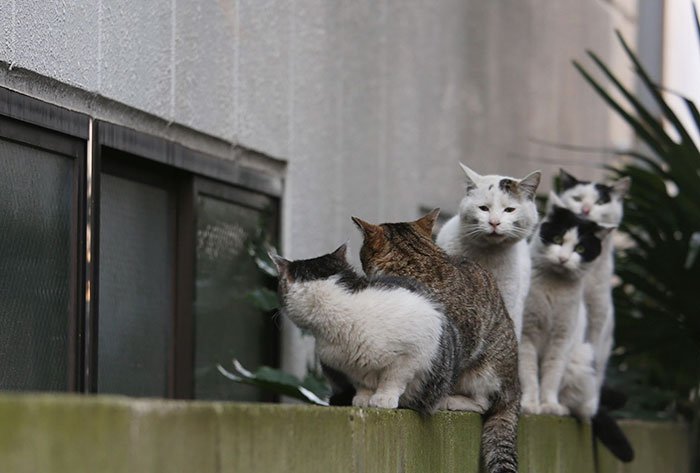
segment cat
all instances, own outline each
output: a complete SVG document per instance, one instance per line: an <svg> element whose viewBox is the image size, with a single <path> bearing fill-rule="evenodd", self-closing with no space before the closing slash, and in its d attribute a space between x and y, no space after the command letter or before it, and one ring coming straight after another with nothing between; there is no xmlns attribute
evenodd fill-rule
<svg viewBox="0 0 700 473"><path fill-rule="evenodd" d="M588 326L586 339L594 346L596 375L599 389L602 388L608 361L613 347L614 313L611 289L614 270L614 254L613 235L609 235L603 242L602 253L586 277L584 284L584 297L588 318ZM579 180L561 169L559 177L561 189L560 198L566 208L597 223L617 226L621 223L623 215L623 200L629 189L631 181L628 177L620 179L611 185Z"/></svg>
<svg viewBox="0 0 700 473"><path fill-rule="evenodd" d="M518 361L517 341L512 321L509 317L493 276L479 264L468 259L451 257L432 241L432 230L440 209L436 209L416 221L375 225L353 216L353 220L363 234L364 239L360 254L361 264L367 275L389 275L412 278L425 286L432 297L442 305L448 318L456 324L463 342L459 368L459 379L454 385L453 394L440 405L442 409L472 411L485 414L482 436L482 450L486 472L517 472L517 435L520 407L520 388L517 365Z"/></svg>
<svg viewBox="0 0 700 473"><path fill-rule="evenodd" d="M531 243L532 271L531 287L525 304L522 339L520 345L520 377L523 391L522 406L524 412L560 415L573 414L582 419L592 419L598 408L598 390L594 365L594 348L584 340L587 320L584 302L584 278L601 254L603 241L614 227L601 225L578 216L564 206L554 192L549 195L548 211Z"/></svg>
<svg viewBox="0 0 700 473"><path fill-rule="evenodd" d="M334 252L308 260L289 261L277 255L270 255L278 270L279 278L278 289L282 303L282 311L299 327L310 332L315 337L318 356L326 369L347 376L356 392L352 400L353 406L385 408L407 407L428 414L433 413L444 398L448 396L458 374L458 354L462 351L461 338L455 326L445 315L440 305L430 298L419 284L406 278L390 277L367 278L356 273L346 259L347 245L342 245Z"/></svg>
<svg viewBox="0 0 700 473"><path fill-rule="evenodd" d="M470 257L492 272L500 289L509 314L514 322L516 337L520 340L523 305L529 289L531 268L529 248L527 240L537 225L538 214L534 198L541 176L541 171L535 171L520 179L494 175L481 176L460 162L466 177L466 194L460 204L459 213L446 222L437 236L436 243L450 255Z"/></svg>

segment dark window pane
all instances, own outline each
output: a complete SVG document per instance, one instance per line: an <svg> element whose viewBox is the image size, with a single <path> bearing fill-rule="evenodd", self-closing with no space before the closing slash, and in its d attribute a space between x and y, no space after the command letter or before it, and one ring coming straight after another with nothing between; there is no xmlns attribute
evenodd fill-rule
<svg viewBox="0 0 700 473"><path fill-rule="evenodd" d="M252 387L236 384L225 378L216 369L217 362L230 369L232 359L237 358L246 368L254 370L260 366L275 364L276 342L271 334L271 322L269 314L260 311L251 303L250 292L269 283L257 267L247 250L263 219L263 213L257 210L206 196L199 196L197 203L196 297L195 310L195 397L199 399L226 399L244 401L264 400L264 394Z"/></svg>
<svg viewBox="0 0 700 473"><path fill-rule="evenodd" d="M75 221L71 215L73 186L73 163L72 159L0 139L0 220L2 227L0 234L0 259L2 266L0 273L0 389L15 390L67 390L67 375L69 311L71 286L71 225Z"/></svg>
<svg viewBox="0 0 700 473"><path fill-rule="evenodd" d="M171 336L174 291L173 284L174 256L174 198L167 190L102 173L101 180L99 293L98 380L98 391L139 396L163 396L167 395L169 347Z"/></svg>

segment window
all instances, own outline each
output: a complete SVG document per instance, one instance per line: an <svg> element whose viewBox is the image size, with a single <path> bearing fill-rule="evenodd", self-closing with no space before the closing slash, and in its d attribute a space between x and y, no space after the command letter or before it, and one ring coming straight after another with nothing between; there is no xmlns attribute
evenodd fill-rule
<svg viewBox="0 0 700 473"><path fill-rule="evenodd" d="M263 365L275 365L278 357L276 331L271 317L262 317L252 298L254 291L269 284L269 280L256 265L252 254L263 237L276 234L275 205L273 200L263 195L217 185L199 180L197 186L196 206L197 226L196 236L195 353L195 397L199 399L227 399L245 401L271 400L266 394L252 387L232 384L215 370L217 362L228 366L235 357L245 366L253 368Z"/></svg>
<svg viewBox="0 0 700 473"><path fill-rule="evenodd" d="M262 392L233 384L218 374L216 364L229 364L233 357L253 368L260 364L277 366L279 337L273 320L254 306L250 294L271 281L260 272L248 250L262 238L276 240L280 181L173 143L55 107L0 88L0 216L4 230L0 234L0 255L5 269L0 277L0 390L69 390L157 397L248 400L272 400Z"/></svg>

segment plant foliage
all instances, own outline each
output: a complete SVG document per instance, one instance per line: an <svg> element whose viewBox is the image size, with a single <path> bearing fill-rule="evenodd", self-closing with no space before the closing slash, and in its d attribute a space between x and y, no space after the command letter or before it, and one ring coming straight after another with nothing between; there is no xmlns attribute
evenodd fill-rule
<svg viewBox="0 0 700 473"><path fill-rule="evenodd" d="M619 32L617 36L632 65L639 82L649 93L659 111L653 111L632 93L593 52L587 52L603 79L597 79L579 63L574 60L574 65L597 94L631 127L642 144L644 151L631 150L621 153L630 157L621 168L609 168L618 177L626 175L633 179L621 229L635 243L617 256L617 273L623 282L614 291L617 322L617 373L634 372L635 386L646 385L647 401L639 410L668 411L670 404L682 413L696 395L700 376L700 241L700 152L691 135L700 136L700 114L695 103L687 97L680 97L692 120L686 125L669 105L662 87L654 82ZM602 85L605 81L620 94L617 99ZM694 7L696 24L700 40L700 23Z"/></svg>

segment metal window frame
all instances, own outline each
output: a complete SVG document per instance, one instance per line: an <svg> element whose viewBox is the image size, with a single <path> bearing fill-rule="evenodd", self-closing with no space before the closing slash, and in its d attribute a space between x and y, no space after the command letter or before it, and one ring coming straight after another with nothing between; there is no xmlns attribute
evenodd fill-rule
<svg viewBox="0 0 700 473"><path fill-rule="evenodd" d="M194 180L194 202L196 207L196 200L200 195L260 211L271 210L274 216L270 223L269 233L275 237L273 244L277 245L279 241L280 223L280 199L275 196L218 182L198 175ZM275 320L269 319L266 324L270 332L270 342L274 348L266 361L267 366L278 367L281 362L281 335L279 330L275 330ZM261 402L279 402L279 396L273 393L263 392ZM197 229L197 215L194 211L194 228ZM194 313L192 319L194 327Z"/></svg>
<svg viewBox="0 0 700 473"><path fill-rule="evenodd" d="M100 176L104 163L111 167L113 163L103 162L103 155L118 152L130 157L123 164L128 167L166 170L177 197L175 275L175 309L173 317L169 397L192 399L194 387L194 316L193 312L196 229L195 205L198 192L258 209L261 201L275 202L274 234L279 235L281 199L283 187L283 180L245 167L235 162L190 149L176 142L103 121L0 87L0 137L26 145L74 158L71 235L71 299L69 311L67 391L93 393L97 392L97 369L99 309L99 234ZM252 151L236 148L243 153L256 154Z"/></svg>
<svg viewBox="0 0 700 473"><path fill-rule="evenodd" d="M85 115L58 107L0 87L0 137L6 140L71 158L73 162L73 188L71 218L71 247L69 323L66 328L68 345L66 391L84 392L84 339L86 287L86 263L85 246L86 198L87 135L89 118Z"/></svg>
<svg viewBox="0 0 700 473"><path fill-rule="evenodd" d="M175 186L177 199L176 232L176 249L174 273L175 309L173 316L168 395L173 398L192 399L194 394L194 329L195 325L193 308L196 259L196 199L200 193L260 210L272 203L275 211L274 234L278 235L280 222L279 202L282 192L281 180L188 148L177 143L115 124L97 120L94 125L96 138L93 150L93 193L94 216L93 233L99 235L99 176L103 169L105 152L111 154L111 166L117 165L114 153L121 153L124 158L124 166L132 169L126 177L140 179L132 170L147 170L151 173L161 171L171 174L170 181ZM96 392L97 382L97 328L99 321L99 279L99 237L94 242L92 273L94 314L88 327L90 352L88 359L94 374L89 380L90 392ZM275 357L279 360L280 336L275 339L277 353ZM277 400L274 396L267 400ZM156 183L151 179L148 183Z"/></svg>

